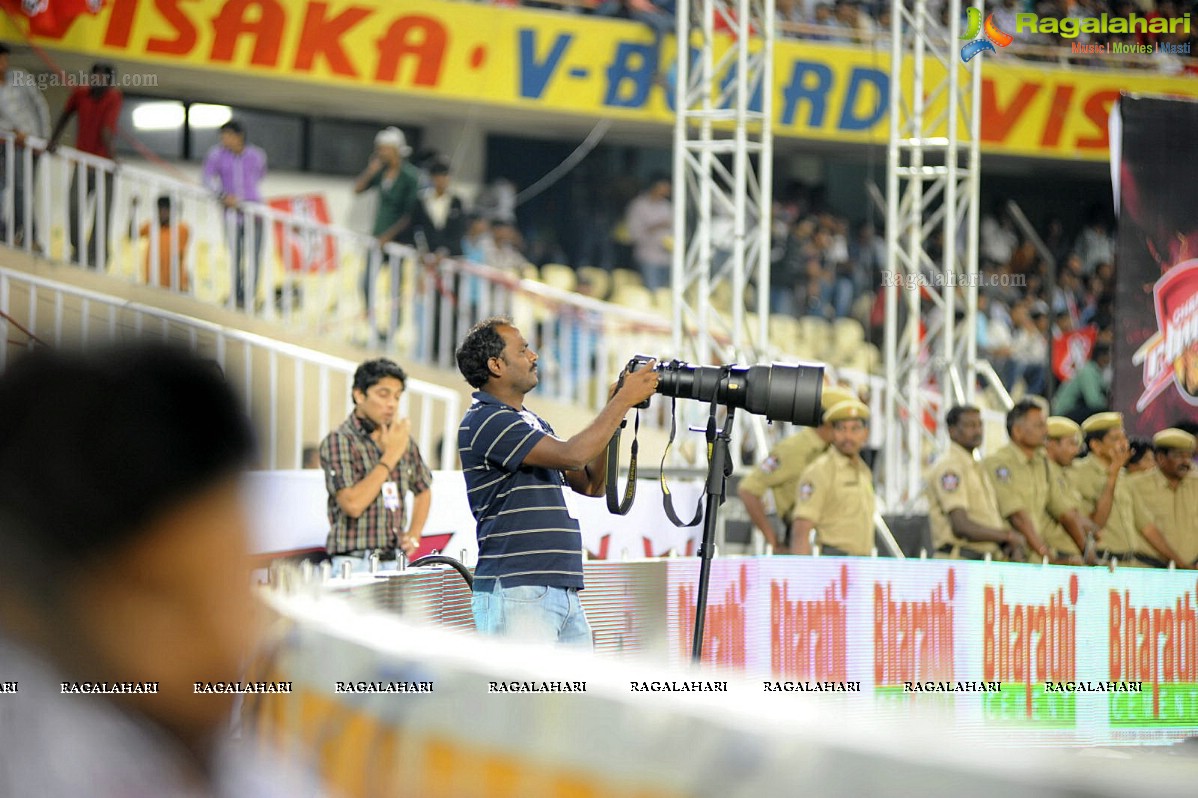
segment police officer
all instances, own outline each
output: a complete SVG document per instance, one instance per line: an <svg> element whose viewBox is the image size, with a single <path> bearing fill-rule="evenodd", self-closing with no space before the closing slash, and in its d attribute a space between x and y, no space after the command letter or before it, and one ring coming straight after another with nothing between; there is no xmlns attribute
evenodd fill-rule
<svg viewBox="0 0 1198 798"><path fill-rule="evenodd" d="M1179 562L1179 558L1157 527L1148 504L1133 491L1123 468L1130 456L1130 449L1123 426L1122 414L1117 412L1103 412L1089 416L1081 425L1089 455L1072 464L1074 480L1084 502L1082 509L1101 527L1099 555L1116 559L1123 565L1165 566L1169 561Z"/></svg>
<svg viewBox="0 0 1198 798"><path fill-rule="evenodd" d="M832 426L825 418L817 428L805 427L777 444L766 459L741 480L738 493L751 519L774 551L784 551L793 518L793 510L800 475L818 456L827 450L832 440ZM847 388L831 386L824 388L821 397L821 405L823 412L840 402L857 399L855 393ZM777 515L785 525L781 546L773 523L767 513L764 497L767 490L771 490Z"/></svg>
<svg viewBox="0 0 1198 798"><path fill-rule="evenodd" d="M1006 418L1006 427L1010 442L985 460L985 466L994 486L1000 513L1026 540L1030 551L1042 558L1067 559L1069 554L1079 554L1084 543L1085 531L1078 508L1080 501L1065 485L1063 477L1052 479L1043 445L1047 435L1045 413L1041 404L1027 398L1013 405ZM1061 524L1070 530L1069 546L1058 554L1046 540L1049 528ZM1093 525L1087 518L1085 524Z"/></svg>
<svg viewBox="0 0 1198 798"><path fill-rule="evenodd" d="M801 474L796 496L790 550L796 554L810 554L810 530L816 529L816 540L824 554L866 556L873 553L875 498L871 471L859 454L868 440L869 407L857 400L848 400L834 405L825 412L824 421L832 427L832 448L820 455Z"/></svg>
<svg viewBox="0 0 1198 798"><path fill-rule="evenodd" d="M1072 465L1081 450L1081 429L1077 422L1062 416L1050 416L1047 421L1047 436L1045 447L1050 481L1055 481L1068 496L1067 503L1079 510L1085 537L1079 541L1059 523L1050 524L1044 532L1045 543L1061 555L1071 557L1083 552L1087 562L1093 565L1098 527L1081 510L1083 501L1072 477L1073 473Z"/></svg>
<svg viewBox="0 0 1198 798"><path fill-rule="evenodd" d="M1179 562L1189 565L1198 564L1198 472L1194 471L1195 436L1180 429L1170 428L1156 433L1152 440L1157 468L1134 476L1130 480L1134 491L1152 509L1162 533L1179 557Z"/></svg>
<svg viewBox="0 0 1198 798"><path fill-rule="evenodd" d="M983 442L983 428L980 410L972 406L955 406L948 411L945 419L951 441L948 450L931 465L927 479L933 540L938 557L957 559L984 559L987 554L997 558L1003 551L1005 545L1011 558L1022 559L1026 544L1024 538L1004 523L994 490L981 463L975 459L974 452Z"/></svg>

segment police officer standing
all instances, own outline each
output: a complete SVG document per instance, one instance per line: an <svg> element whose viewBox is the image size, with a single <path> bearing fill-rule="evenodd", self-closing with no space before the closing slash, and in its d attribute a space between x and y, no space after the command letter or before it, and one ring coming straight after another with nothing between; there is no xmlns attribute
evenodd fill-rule
<svg viewBox="0 0 1198 798"><path fill-rule="evenodd" d="M1117 412L1101 412L1088 417L1081 425L1089 455L1073 464L1074 480L1084 502L1083 509L1101 529L1099 556L1117 559L1122 565L1166 566L1169 561L1179 562L1179 558L1157 527L1147 502L1133 491L1123 468L1130 456L1130 449L1123 426L1122 414Z"/></svg>
<svg viewBox="0 0 1198 798"><path fill-rule="evenodd" d="M948 411L945 419L951 441L948 450L932 464L926 480L934 545L939 558L983 560L987 554L997 558L1005 545L1012 559L1022 559L1025 546L1025 538L1005 525L999 509L996 494L983 466L975 459L974 452L983 442L983 428L980 410L972 406L955 406Z"/></svg>
<svg viewBox="0 0 1198 798"><path fill-rule="evenodd" d="M867 556L872 553L874 542L874 517L876 504L871 470L859 455L868 440L869 408L859 400L848 400L834 405L825 412L824 419L832 428L832 448L820 455L802 472L796 496L790 550L795 554L810 554L810 530L816 529L816 540L824 554Z"/></svg>
<svg viewBox="0 0 1198 798"><path fill-rule="evenodd" d="M738 493L752 521L775 551L785 551L793 518L793 511L800 475L815 459L827 450L832 441L832 427L825 417L817 428L805 427L777 444L766 459L740 481ZM857 399L851 389L831 386L822 389L821 406L824 412L840 402ZM764 499L767 490L771 490L777 515L784 525L783 538L779 540L774 524L768 514Z"/></svg>
<svg viewBox="0 0 1198 798"><path fill-rule="evenodd" d="M1059 556L1046 541L1049 528L1062 523L1069 531L1069 549L1061 554L1077 554L1084 545L1085 527L1078 511L1080 499L1067 488L1063 477L1052 478L1043 446L1048 431L1043 407L1035 401L1024 399L1013 406L1006 416L1006 427L1010 442L985 460L985 465L994 485L1000 513L1028 541L1028 548L1039 557L1055 558ZM1084 524L1092 526L1092 522L1086 519Z"/></svg>
<svg viewBox="0 0 1198 798"><path fill-rule="evenodd" d="M1156 433L1152 439L1157 468L1130 478L1133 489L1152 509L1164 537L1177 554L1181 564L1194 565L1198 560L1198 473L1194 472L1195 437L1181 429L1169 428Z"/></svg>

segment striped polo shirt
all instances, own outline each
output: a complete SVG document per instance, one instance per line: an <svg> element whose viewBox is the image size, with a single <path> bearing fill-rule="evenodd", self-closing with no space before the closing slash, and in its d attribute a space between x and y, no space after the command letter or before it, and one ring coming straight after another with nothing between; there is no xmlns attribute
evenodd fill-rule
<svg viewBox="0 0 1198 798"><path fill-rule="evenodd" d="M471 509L477 523L479 559L475 572L474 589L490 593L500 579L503 587L538 585L581 589L583 585L581 538L578 523L568 512L564 494L566 487L563 471L523 465L523 461L539 440L554 433L549 424L528 410L519 411L481 390L473 394L474 402L465 414L458 431L459 450Z"/></svg>

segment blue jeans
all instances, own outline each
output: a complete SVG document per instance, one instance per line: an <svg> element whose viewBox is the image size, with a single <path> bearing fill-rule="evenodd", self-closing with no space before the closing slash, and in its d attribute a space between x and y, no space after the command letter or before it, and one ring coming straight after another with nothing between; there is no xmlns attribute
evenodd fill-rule
<svg viewBox="0 0 1198 798"><path fill-rule="evenodd" d="M474 591L472 595L472 610L477 630L482 634L499 635L523 642L548 643L593 648L592 632L579 601L577 589L541 586L519 586L506 588L497 585L493 592Z"/></svg>

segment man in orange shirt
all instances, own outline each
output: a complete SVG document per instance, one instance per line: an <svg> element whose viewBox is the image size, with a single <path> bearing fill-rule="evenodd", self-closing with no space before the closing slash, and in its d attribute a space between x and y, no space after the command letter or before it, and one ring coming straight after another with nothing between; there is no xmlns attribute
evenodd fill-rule
<svg viewBox="0 0 1198 798"><path fill-rule="evenodd" d="M172 206L170 196L163 195L157 198L157 212L158 222L156 235L151 235L151 223L147 221L139 227L138 237L150 239L150 245L146 251L143 263L142 278L146 284L175 289L185 293L189 291L189 279L186 267L186 252L190 237L190 227L183 221L172 224ZM156 279L150 279L156 253L152 251L157 239L157 264ZM173 265L177 261L177 273Z"/></svg>

